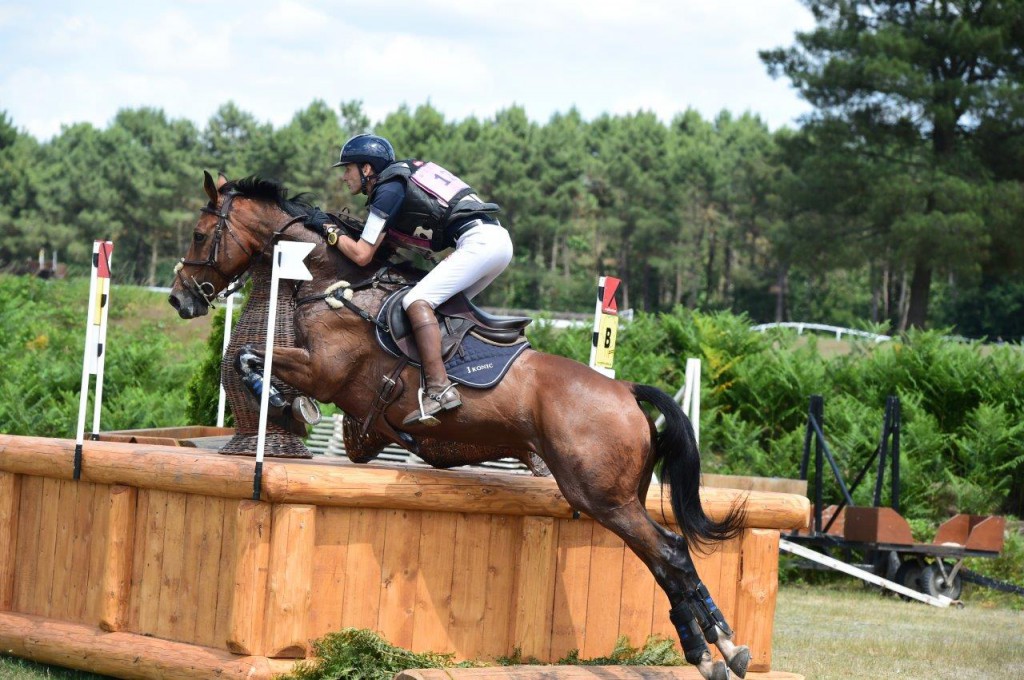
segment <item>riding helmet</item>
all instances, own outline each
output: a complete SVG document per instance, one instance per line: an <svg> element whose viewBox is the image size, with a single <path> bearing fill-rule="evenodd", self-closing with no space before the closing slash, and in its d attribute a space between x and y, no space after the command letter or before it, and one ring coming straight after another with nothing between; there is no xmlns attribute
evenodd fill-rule
<svg viewBox="0 0 1024 680"><path fill-rule="evenodd" d="M392 146L388 140L382 137L370 134L359 134L349 139L342 148L339 161L331 166L336 167L352 163L362 164L366 163L370 164L376 174L395 161L395 156Z"/></svg>

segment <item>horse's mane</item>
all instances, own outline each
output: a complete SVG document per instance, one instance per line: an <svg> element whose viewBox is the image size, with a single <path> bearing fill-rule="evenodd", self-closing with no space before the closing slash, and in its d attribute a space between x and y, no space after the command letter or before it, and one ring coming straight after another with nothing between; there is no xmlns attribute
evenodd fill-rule
<svg viewBox="0 0 1024 680"><path fill-rule="evenodd" d="M310 215L315 209L311 202L314 196L307 192L288 197L286 187L280 181L261 177L257 175L250 176L227 182L220 190L220 194L234 191L247 198L260 201L268 201L272 202L293 217L306 216Z"/></svg>
<svg viewBox="0 0 1024 680"><path fill-rule="evenodd" d="M251 175L246 177L228 182L220 188L220 193L236 192L241 196L252 200L272 202L293 217L309 217L319 209L310 202L316 197L311 193L307 192L288 197L286 188L283 183L273 179L264 178L257 175ZM392 266L395 271L417 280L425 273L413 265L401 264ZM369 267L377 268L388 264L388 258L391 252L390 248L379 249ZM343 254L333 248L328 248L331 257L345 258ZM342 227L346 227L345 220L334 222ZM334 218L342 218L339 214ZM353 224L348 224L349 229Z"/></svg>

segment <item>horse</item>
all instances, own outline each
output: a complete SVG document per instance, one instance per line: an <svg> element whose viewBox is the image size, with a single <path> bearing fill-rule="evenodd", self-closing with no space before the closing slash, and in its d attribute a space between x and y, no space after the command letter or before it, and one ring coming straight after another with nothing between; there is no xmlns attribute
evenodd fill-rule
<svg viewBox="0 0 1024 680"><path fill-rule="evenodd" d="M169 302L184 320L206 314L216 295L234 284L257 258L268 257L280 239L315 244L305 262L313 280L295 284L298 298L294 321L297 346L274 349L273 376L322 403L333 403L354 420L366 423L383 377L400 385L376 418L376 435L407 446L430 440L460 445L418 451L427 462L442 468L504 457L511 452L527 453L543 461L567 502L619 536L641 559L669 598L671 619L677 631L685 657L706 680L745 676L750 658L749 647L733 642L734 633L698 576L689 548L704 550L740 534L746 501L737 502L723 519L715 522L704 513L699 500L700 458L691 423L671 397L655 387L611 379L574 360L525 348L500 382L488 389L463 389L461 408L439 413L437 425L400 425L404 415L418 406L416 391L401 388L419 383L418 371L383 351L377 341L373 316L387 295L406 281L380 274L386 265L379 258L362 268L328 245L323 231L305 227L317 210L302 195L289 198L282 183L253 176L231 181L205 173L204 189L209 201L201 210L187 255L178 263ZM651 519L644 502L656 463L670 486L671 504L681 536ZM372 285L346 284L352 294L345 306L328 305L326 291L341 282L372 281ZM640 403L650 404L666 418L661 433ZM725 660L714 660L707 643L715 644Z"/></svg>

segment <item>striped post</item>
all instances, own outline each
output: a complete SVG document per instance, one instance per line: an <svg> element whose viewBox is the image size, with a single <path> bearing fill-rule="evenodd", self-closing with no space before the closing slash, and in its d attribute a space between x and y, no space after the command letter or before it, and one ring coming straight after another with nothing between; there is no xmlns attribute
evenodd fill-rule
<svg viewBox="0 0 1024 680"><path fill-rule="evenodd" d="M99 435L106 333L109 305L110 283L110 264L113 245L112 241L95 241L92 259L86 335L84 351L79 413L76 435L76 444L74 460L74 480L80 480L85 422L88 398L89 376L96 375L93 421L91 440L97 440Z"/></svg>
<svg viewBox="0 0 1024 680"><path fill-rule="evenodd" d="M599 277L595 312L595 316L589 365L599 372L611 378L615 377L613 365L618 322L618 312L615 298L615 294L621 281L613 277Z"/></svg>

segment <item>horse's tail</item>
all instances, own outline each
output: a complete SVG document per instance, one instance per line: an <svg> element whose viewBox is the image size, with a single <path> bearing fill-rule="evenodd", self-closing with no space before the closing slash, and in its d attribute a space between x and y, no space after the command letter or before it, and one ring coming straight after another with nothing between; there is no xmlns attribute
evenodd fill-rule
<svg viewBox="0 0 1024 680"><path fill-rule="evenodd" d="M657 436L655 447L655 459L663 461L662 476L669 482L671 502L674 515L684 537L699 548L707 547L711 543L735 538L743 530L746 501L733 506L725 518L717 522L710 519L704 512L699 498L700 476L700 455L691 423L677 403L666 393L652 386L633 384L634 398L650 403L665 417L665 427Z"/></svg>

